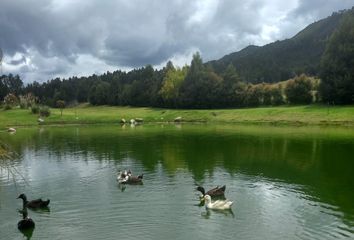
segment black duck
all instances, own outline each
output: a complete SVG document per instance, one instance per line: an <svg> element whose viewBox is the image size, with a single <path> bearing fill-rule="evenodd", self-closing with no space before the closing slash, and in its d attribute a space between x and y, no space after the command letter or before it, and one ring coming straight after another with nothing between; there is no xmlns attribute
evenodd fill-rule
<svg viewBox="0 0 354 240"><path fill-rule="evenodd" d="M23 219L18 222L18 229L20 230L24 230L31 229L35 228L35 224L33 220L32 219L28 217L28 214L26 209L25 208L22 212Z"/></svg>
<svg viewBox="0 0 354 240"><path fill-rule="evenodd" d="M26 195L24 194L22 194L18 196L18 199L22 199L23 201L23 208L27 208L26 207L35 209L38 208L45 208L49 206L50 200L48 199L45 201L41 199L31 200L33 201L28 201Z"/></svg>

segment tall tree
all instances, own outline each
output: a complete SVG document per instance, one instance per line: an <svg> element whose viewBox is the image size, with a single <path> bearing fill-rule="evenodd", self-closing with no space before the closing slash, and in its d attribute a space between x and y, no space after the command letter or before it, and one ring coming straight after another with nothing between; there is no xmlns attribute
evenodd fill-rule
<svg viewBox="0 0 354 240"><path fill-rule="evenodd" d="M349 104L354 103L354 12L353 10L346 13L338 30L334 32L329 41L321 62L321 75L320 93L324 102L331 102L341 104Z"/></svg>
<svg viewBox="0 0 354 240"><path fill-rule="evenodd" d="M199 53L198 52L193 55L193 58L191 62L191 65L187 73L185 80L182 85L181 88L181 94L180 101L182 106L187 107L200 107L200 100L203 96L201 95L200 88L201 88L203 84L203 80L205 73L205 68L202 60Z"/></svg>
<svg viewBox="0 0 354 240"><path fill-rule="evenodd" d="M59 108L61 112L61 117L62 115L63 109L64 109L66 105L65 101L61 100L57 100L56 103L56 107L58 107Z"/></svg>
<svg viewBox="0 0 354 240"><path fill-rule="evenodd" d="M91 87L89 94L89 100L91 104L96 105L104 105L108 103L108 93L110 88L110 84L106 82L102 81L100 81Z"/></svg>
<svg viewBox="0 0 354 240"><path fill-rule="evenodd" d="M11 74L7 75L0 76L0 100L1 100L9 93L11 93L17 96L21 94L23 89L23 83L19 76L18 75L14 75Z"/></svg>
<svg viewBox="0 0 354 240"><path fill-rule="evenodd" d="M226 106L240 106L241 104L241 99L237 92L240 86L239 84L241 81L241 79L236 69L232 63L230 63L223 74L222 75L224 81L223 84L223 105Z"/></svg>
<svg viewBox="0 0 354 240"><path fill-rule="evenodd" d="M166 73L163 81L162 86L159 92L163 99L166 104L175 107L177 107L177 100L179 96L180 88L186 76L188 69L189 68L186 66L181 69L182 68L169 68Z"/></svg>

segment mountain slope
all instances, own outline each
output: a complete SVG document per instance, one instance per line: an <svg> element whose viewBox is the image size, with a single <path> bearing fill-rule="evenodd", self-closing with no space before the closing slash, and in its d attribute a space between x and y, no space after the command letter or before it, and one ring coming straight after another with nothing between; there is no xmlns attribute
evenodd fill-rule
<svg viewBox="0 0 354 240"><path fill-rule="evenodd" d="M311 24L297 34L293 37L289 39L274 42L261 47L255 46L249 46L238 52L229 54L218 60L208 62L218 73L223 72L230 63L234 65L242 78L246 81L254 83L265 82L276 82L288 79L293 77L297 74L304 73L312 75L317 75L319 71L319 66L321 57L325 49L328 39L338 26L343 16L346 11L342 11L337 13L333 13L331 16ZM354 11L354 7L353 9L348 11Z"/></svg>

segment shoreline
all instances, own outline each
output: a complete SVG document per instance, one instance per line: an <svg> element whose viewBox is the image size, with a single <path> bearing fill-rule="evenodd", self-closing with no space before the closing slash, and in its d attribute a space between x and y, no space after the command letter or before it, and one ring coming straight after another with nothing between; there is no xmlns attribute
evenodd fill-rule
<svg viewBox="0 0 354 240"><path fill-rule="evenodd" d="M121 124L121 119L125 119L128 126L130 119L143 119L143 124L231 124L254 125L287 126L341 126L345 127L354 126L354 106L344 106L328 107L321 105L293 106L268 107L258 108L236 109L208 109L204 110L188 109L165 109L155 108L133 107L99 106L94 106L80 105L76 107L64 109L62 117L59 109L51 109L51 115L43 120L42 124L38 122L38 115L30 114L29 109L24 109L0 110L0 129L12 127L58 126L81 125L92 125Z"/></svg>

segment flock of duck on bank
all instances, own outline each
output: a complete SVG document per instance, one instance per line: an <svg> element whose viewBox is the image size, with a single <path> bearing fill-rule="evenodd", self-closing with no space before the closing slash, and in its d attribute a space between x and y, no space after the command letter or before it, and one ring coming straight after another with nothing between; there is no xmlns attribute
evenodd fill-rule
<svg viewBox="0 0 354 240"><path fill-rule="evenodd" d="M218 186L205 192L205 188L199 186L195 189L201 193L200 198L201 205L205 206L208 211L208 209L217 210L230 210L233 202L225 199L225 191L226 187L225 185L221 187ZM18 228L20 231L33 230L35 227L35 223L28 215L27 209L29 208L33 210L40 209L47 209L50 202L49 198L48 200L37 199L28 201L26 195L22 193L16 199L22 199L23 205L23 209L18 211L22 214L22 219L18 223ZM118 183L123 185L130 184L130 185L143 184L143 174L136 176L132 174L131 170L125 170L118 173L117 179Z"/></svg>

